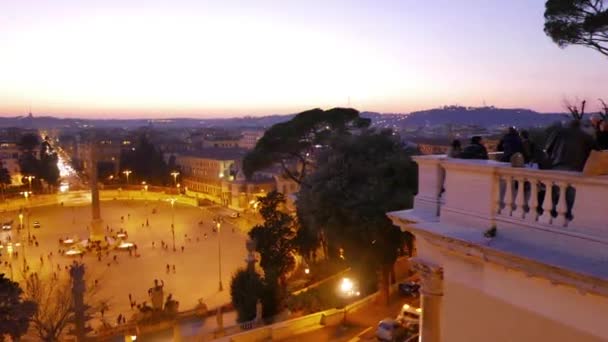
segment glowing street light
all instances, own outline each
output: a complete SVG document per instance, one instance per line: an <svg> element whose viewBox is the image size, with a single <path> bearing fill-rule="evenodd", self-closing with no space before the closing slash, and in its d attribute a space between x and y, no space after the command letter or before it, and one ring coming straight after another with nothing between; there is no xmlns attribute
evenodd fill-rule
<svg viewBox="0 0 608 342"><path fill-rule="evenodd" d="M174 185L178 186L177 185L177 178L180 174L181 173L177 171L173 171L172 173L171 171L171 176L173 176L174 180Z"/></svg>
<svg viewBox="0 0 608 342"><path fill-rule="evenodd" d="M36 178L35 176L30 175L28 176L23 177L28 180L29 186L29 192L33 191L32 190L32 180Z"/></svg>
<svg viewBox="0 0 608 342"><path fill-rule="evenodd" d="M217 229L218 247L218 265L219 287L219 291L223 291L223 288L221 274L221 238L220 234L221 228L221 224L223 220L220 216L219 216L214 219L214 221Z"/></svg>
<svg viewBox="0 0 608 342"><path fill-rule="evenodd" d="M126 178L126 182L128 186L129 183L129 175L133 172L130 170L125 170L121 173L125 174Z"/></svg>
<svg viewBox="0 0 608 342"><path fill-rule="evenodd" d="M29 204L29 199L31 192L26 191L21 193L24 197L27 203ZM31 241L31 237L29 224L28 223L27 227L28 233L28 242ZM23 221L22 217L23 215L21 212L19 215L20 217L21 227L23 227L22 221ZM29 212L29 206L28 204L28 208L25 209L28 210L28 214ZM29 223L29 220L28 222Z"/></svg>
<svg viewBox="0 0 608 342"><path fill-rule="evenodd" d="M360 295L360 293L356 288L355 284L351 279L347 278L343 278L340 283L339 288L340 293L345 297L349 297L358 296Z"/></svg>

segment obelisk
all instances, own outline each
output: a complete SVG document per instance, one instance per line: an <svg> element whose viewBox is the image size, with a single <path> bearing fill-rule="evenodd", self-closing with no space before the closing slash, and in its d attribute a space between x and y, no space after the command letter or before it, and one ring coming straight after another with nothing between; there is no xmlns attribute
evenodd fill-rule
<svg viewBox="0 0 608 342"><path fill-rule="evenodd" d="M92 207L92 217L90 233L90 240L95 241L104 241L104 231L100 211L100 206L98 184L97 155L97 147L94 135L90 144L90 161L89 180L91 189Z"/></svg>

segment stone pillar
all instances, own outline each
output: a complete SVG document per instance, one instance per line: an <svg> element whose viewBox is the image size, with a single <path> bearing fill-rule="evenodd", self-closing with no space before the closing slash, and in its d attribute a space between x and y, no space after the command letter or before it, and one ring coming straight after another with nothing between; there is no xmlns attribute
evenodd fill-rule
<svg viewBox="0 0 608 342"><path fill-rule="evenodd" d="M414 257L413 262L414 269L419 273L421 281L421 305L422 311L420 329L420 342L441 342L441 310L443 291L443 268Z"/></svg>
<svg viewBox="0 0 608 342"><path fill-rule="evenodd" d="M92 218L90 234L90 239L93 241L104 241L105 231L104 233L103 223L101 219L100 210L98 183L97 156L97 147L95 138L93 135L90 145L90 157L89 180L91 189L92 205Z"/></svg>

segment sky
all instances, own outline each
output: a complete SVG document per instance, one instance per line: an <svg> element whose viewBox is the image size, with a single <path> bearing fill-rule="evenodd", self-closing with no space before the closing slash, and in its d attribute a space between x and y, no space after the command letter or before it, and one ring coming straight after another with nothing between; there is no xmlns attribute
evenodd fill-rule
<svg viewBox="0 0 608 342"><path fill-rule="evenodd" d="M360 110L403 113L446 105L515 107L547 112L564 111L564 100L588 99L593 109L597 98L608 98L608 58L590 49L573 46L561 50L543 32L544 1L540 0L396 0L240 0L0 0L0 116L24 115L30 110L36 115L112 118L143 117L220 117L290 113L317 107L351 106Z"/></svg>

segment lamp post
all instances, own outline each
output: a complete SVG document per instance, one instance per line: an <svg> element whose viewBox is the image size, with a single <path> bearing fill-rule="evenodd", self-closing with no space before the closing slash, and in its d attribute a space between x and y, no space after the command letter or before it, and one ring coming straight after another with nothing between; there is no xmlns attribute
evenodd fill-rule
<svg viewBox="0 0 608 342"><path fill-rule="evenodd" d="M221 274L221 234L220 236L221 228L222 218L219 216L214 219L214 221L216 225L218 236L217 234L218 242L218 266L219 286L219 292L223 291L222 279Z"/></svg>
<svg viewBox="0 0 608 342"><path fill-rule="evenodd" d="M28 238L28 244L31 240L31 237L29 223L29 197L31 193L32 192L23 192L26 202L28 204L26 207L26 211L28 214L28 222L27 226ZM22 218L21 218L23 214L20 214L20 220L22 224Z"/></svg>
<svg viewBox="0 0 608 342"><path fill-rule="evenodd" d="M171 176L173 176L174 180L174 185L177 186L177 178L180 174L181 173L177 171L173 171L172 173L171 171Z"/></svg>
<svg viewBox="0 0 608 342"><path fill-rule="evenodd" d="M175 198L174 198L169 199L169 200L171 204L172 210L171 230L172 234L172 239L173 249L174 253L176 251L175 240L174 218L174 204L176 200Z"/></svg>
<svg viewBox="0 0 608 342"><path fill-rule="evenodd" d="M129 175L133 172L130 170L125 170L124 169L123 174L125 174L126 178L126 184L128 187L129 183Z"/></svg>
<svg viewBox="0 0 608 342"><path fill-rule="evenodd" d="M24 178L28 180L29 186L29 192L33 191L32 190L32 179L34 179L37 177L31 175L24 177Z"/></svg>

